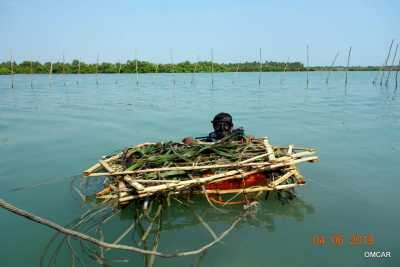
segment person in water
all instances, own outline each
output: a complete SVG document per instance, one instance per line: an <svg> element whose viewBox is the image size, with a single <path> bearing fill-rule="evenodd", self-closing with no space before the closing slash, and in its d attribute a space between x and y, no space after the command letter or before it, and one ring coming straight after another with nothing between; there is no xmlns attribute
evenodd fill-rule
<svg viewBox="0 0 400 267"><path fill-rule="evenodd" d="M245 139L244 130L242 127L234 129L234 126L232 117L230 114L223 112L217 114L211 122L214 130L211 134L210 132L208 136L198 137L194 139L191 137L186 137L181 141L186 144L191 144L197 140L205 142L214 142L222 139L229 136L233 140L241 140Z"/></svg>

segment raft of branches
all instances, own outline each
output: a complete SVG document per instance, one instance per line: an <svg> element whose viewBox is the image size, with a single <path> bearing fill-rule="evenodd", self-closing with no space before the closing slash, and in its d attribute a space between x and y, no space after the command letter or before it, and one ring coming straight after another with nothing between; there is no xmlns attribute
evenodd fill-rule
<svg viewBox="0 0 400 267"><path fill-rule="evenodd" d="M227 138L217 142L195 142L189 145L175 142L155 143L147 143L128 148L121 152L104 157L97 163L84 172L84 176L105 176L103 189L95 195L100 201L117 200L120 208L134 202L143 201L145 207L150 201L163 199L168 201L171 196L189 196L195 194L202 194L212 205L217 204L223 205L230 204L249 203L263 194L273 191L290 196L294 193L294 188L305 184L304 178L300 173L296 165L303 162L314 162L319 159L315 155L315 150L310 148L301 148L290 145L286 147L271 145L267 138L255 138L236 141Z"/></svg>

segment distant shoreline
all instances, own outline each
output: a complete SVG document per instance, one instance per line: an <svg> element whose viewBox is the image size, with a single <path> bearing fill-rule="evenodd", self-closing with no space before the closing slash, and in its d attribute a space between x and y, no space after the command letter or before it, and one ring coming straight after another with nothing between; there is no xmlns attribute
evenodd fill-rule
<svg viewBox="0 0 400 267"><path fill-rule="evenodd" d="M312 71L377 71L383 68L379 66L350 66L347 68L343 66L316 66L306 67L300 62L278 62L266 61L261 64L258 62L226 63L216 63L209 61L190 62L186 61L174 64L160 64L143 61L130 60L124 63L110 63L104 62L96 64L87 63L76 60L70 62L47 62L43 63L36 61L23 61L19 63L9 61L0 63L0 75L15 74L88 74L102 73L104 74L149 73L208 73L212 72L216 73L223 72L287 72ZM383 70L399 70L400 66L387 66Z"/></svg>
<svg viewBox="0 0 400 267"><path fill-rule="evenodd" d="M98 74L117 75L124 75L128 74L135 75L135 72L119 73L97 72L99 73L51 73L55 76L66 75L94 75ZM194 73L186 72L176 72L172 73L168 72L138 72L138 74L209 74L212 72L198 72ZM262 73L306 73L307 70L302 70L300 71L262 71ZM365 69L361 70L357 69L352 69L354 70L349 69L348 72L378 72L383 70L377 69ZM309 70L311 72L330 72L328 71L337 72L344 72L347 70L333 69L329 70L325 69L326 70L320 69L322 70ZM32 73L13 73L13 75L49 75L49 73ZM237 74L239 72L222 71L218 72L214 72L214 74L220 74L224 73ZM241 73L257 73L259 72L253 71L238 71ZM12 73L0 73L0 76L10 76ZM386 68L385 71L391 71L396 72L396 69L392 70Z"/></svg>

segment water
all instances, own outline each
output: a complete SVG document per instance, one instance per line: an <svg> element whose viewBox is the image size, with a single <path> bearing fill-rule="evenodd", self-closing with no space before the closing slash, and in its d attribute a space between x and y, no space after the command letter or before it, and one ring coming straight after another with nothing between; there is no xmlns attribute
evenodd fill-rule
<svg viewBox="0 0 400 267"><path fill-rule="evenodd" d="M156 259L155 266L190 266L198 262L203 266L383 266L400 266L400 242L398 226L400 220L397 182L399 177L400 117L399 98L392 82L388 87L374 87L371 82L376 74L372 72L349 72L349 85L344 88L344 72L331 73L329 86L325 84L326 72L311 72L310 85L306 88L305 73L263 73L261 86L258 85L258 73L235 73L214 74L214 84L211 88L210 74L196 74L192 85L190 74L140 74L140 85L136 86L136 75L100 75L97 87L95 75L53 75L51 86L47 75L16 75L15 88L10 89L10 76L0 76L0 167L1 197L22 208L65 225L82 213L80 200L71 191L69 177L78 174L103 155L128 145L157 140L179 140L183 137L206 135L211 129L210 121L217 112L224 111L233 114L235 126L244 126L247 132L257 136L268 136L273 144L292 144L317 148L321 161L316 164L302 164L301 168L308 185L297 190L299 199L283 206L278 201L262 202L256 218L244 221L219 244L211 248L200 260L196 257ZM0 224L2 245L0 262L2 266L37 266L45 246L53 232L47 228L1 210ZM162 229L159 250L164 251L195 249L210 241L210 235L190 213L174 205L164 218L169 224ZM210 224L219 233L228 227L235 217L217 213L205 203L199 205L199 211ZM143 265L143 256L117 252L112 258L128 258L131 263L109 262L111 266ZM130 214L113 218L111 232L120 233L130 224ZM350 238L354 234L374 236L374 244L350 245ZM364 257L364 251L391 251L392 259L369 259ZM55 266L71 266L71 259L64 248ZM334 246L330 241L333 234L343 235L343 246ZM312 243L314 235L324 235L325 245L319 246ZM16 191L12 189L38 184L42 185ZM88 260L86 266L97 266L96 262Z"/></svg>

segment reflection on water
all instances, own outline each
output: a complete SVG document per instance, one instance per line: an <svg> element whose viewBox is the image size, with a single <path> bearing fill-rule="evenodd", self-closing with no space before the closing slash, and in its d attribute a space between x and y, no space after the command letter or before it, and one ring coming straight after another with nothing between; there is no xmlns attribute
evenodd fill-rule
<svg viewBox="0 0 400 267"><path fill-rule="evenodd" d="M160 251L165 254L194 251L212 242L228 229L234 225L233 231L240 231L249 227L264 228L269 232L273 232L277 226L274 221L278 218L295 220L300 222L304 220L306 216L315 212L313 206L298 198L283 200L274 195L265 200L255 203L250 207L244 209L241 205L215 208L209 204L203 196L192 196L172 197L163 204L153 200L147 210L143 210L144 201L131 205L121 210L112 203L97 204L89 201L86 205L85 212L66 226L70 228L112 243L138 247L145 250L158 251L165 241L162 236L178 234L182 236L189 235L196 237L192 229L198 230L202 240L194 243L194 247L185 247L185 245L174 241L174 248L170 251ZM60 261L69 262L74 266L86 266L86 264L114 265L132 262L136 265L141 262L146 266L154 266L155 256L137 253L133 255L125 255L119 251L112 251L68 237L55 234L48 242L43 252L40 263L41 266L53 265ZM206 266L202 263L207 256L207 251L214 249L211 247L203 252L195 253L193 261L195 266ZM162 265L165 259L159 257L157 261ZM234 221L241 219L240 223L236 225ZM204 238L204 234L208 235L208 238ZM74 179L76 183L80 179Z"/></svg>

